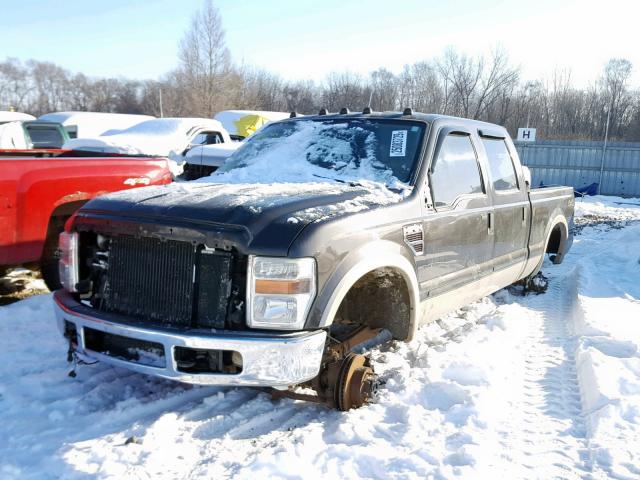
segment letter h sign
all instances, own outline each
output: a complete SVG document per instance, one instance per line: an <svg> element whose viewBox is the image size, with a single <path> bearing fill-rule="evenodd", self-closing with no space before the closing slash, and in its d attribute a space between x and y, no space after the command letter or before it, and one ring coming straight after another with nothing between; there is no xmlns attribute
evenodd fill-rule
<svg viewBox="0 0 640 480"><path fill-rule="evenodd" d="M519 128L518 131L517 139L518 141L529 142L534 142L536 137L536 129L534 128Z"/></svg>

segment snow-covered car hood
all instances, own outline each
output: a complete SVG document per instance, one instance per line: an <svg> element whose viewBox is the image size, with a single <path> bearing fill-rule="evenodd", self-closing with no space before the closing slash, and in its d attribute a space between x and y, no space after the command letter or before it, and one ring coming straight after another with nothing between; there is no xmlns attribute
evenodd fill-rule
<svg viewBox="0 0 640 480"><path fill-rule="evenodd" d="M370 185L352 186L343 183L314 183L235 184L197 183L176 183L166 186L142 188L119 192L99 197L86 204L81 210L78 219L81 224L83 217L104 216L143 223L156 223L166 225L178 225L198 230L203 230L228 227L246 232L239 248L254 253L285 255L291 244L304 227L310 223L399 202L403 196Z"/></svg>
<svg viewBox="0 0 640 480"><path fill-rule="evenodd" d="M240 142L232 142L227 143L197 146L190 149L185 158L187 163L199 165L205 165L219 167L243 144Z"/></svg>
<svg viewBox="0 0 640 480"><path fill-rule="evenodd" d="M182 154L189 147L196 131L207 130L221 132L226 142L230 141L228 135L220 123L215 120L200 118L163 118L145 121L124 130L111 130L99 136L92 138L80 138L69 140L63 145L63 149L99 151L99 152L138 155L163 156L175 160L183 159Z"/></svg>

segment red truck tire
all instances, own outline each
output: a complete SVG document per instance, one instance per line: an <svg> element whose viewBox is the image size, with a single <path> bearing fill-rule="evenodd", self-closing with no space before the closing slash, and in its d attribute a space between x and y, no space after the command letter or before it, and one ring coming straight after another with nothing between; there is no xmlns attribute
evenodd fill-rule
<svg viewBox="0 0 640 480"><path fill-rule="evenodd" d="M67 218L63 217L53 217L50 222L40 262L40 269L42 277L49 290L52 291L62 288L60 281L58 265L58 238L64 229L64 225Z"/></svg>

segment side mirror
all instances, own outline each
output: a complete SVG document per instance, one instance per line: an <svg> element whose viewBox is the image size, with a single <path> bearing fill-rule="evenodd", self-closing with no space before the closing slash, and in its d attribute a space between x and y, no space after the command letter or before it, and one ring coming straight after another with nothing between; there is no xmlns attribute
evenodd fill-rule
<svg viewBox="0 0 640 480"><path fill-rule="evenodd" d="M186 156L191 150L202 145L200 144L198 144L192 143L188 145L182 153L182 156Z"/></svg>
<svg viewBox="0 0 640 480"><path fill-rule="evenodd" d="M529 168L525 166L522 166L524 179L527 190L529 190L531 186L532 179L531 172Z"/></svg>

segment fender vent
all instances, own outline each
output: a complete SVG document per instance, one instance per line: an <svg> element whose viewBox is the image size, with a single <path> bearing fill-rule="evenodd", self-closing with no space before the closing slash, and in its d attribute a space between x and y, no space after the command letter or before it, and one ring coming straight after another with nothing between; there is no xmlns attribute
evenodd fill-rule
<svg viewBox="0 0 640 480"><path fill-rule="evenodd" d="M414 254L418 255L422 255L424 251L424 241L423 228L421 224L411 224L403 227L404 239L405 243L413 250Z"/></svg>

